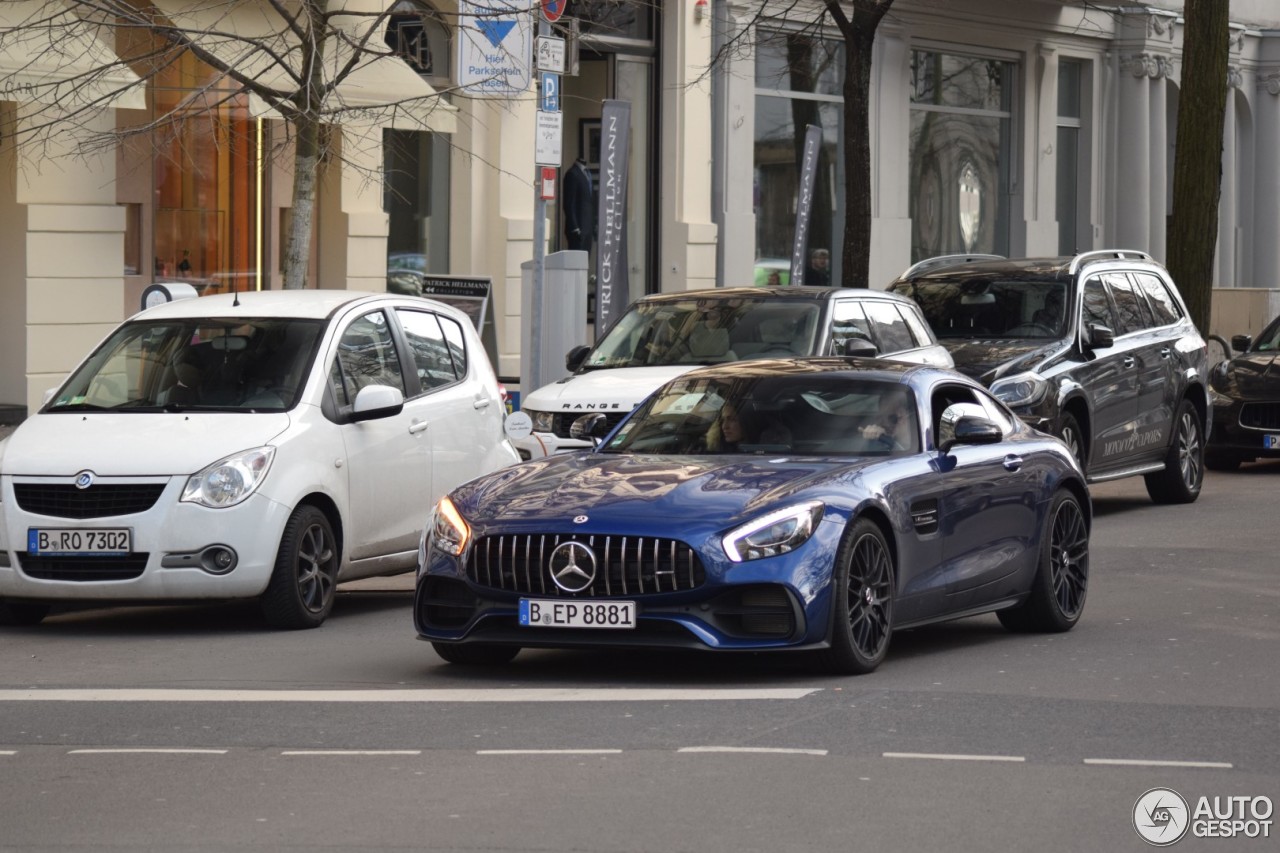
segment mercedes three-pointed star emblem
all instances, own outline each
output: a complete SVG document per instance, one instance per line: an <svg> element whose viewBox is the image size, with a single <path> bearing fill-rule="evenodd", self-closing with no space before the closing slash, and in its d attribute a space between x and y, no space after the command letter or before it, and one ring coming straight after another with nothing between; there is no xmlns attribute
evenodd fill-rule
<svg viewBox="0 0 1280 853"><path fill-rule="evenodd" d="M550 554L549 567L553 582L561 589L570 593L578 593L588 588L594 582L596 571L596 557L592 550L585 544L575 541L560 543Z"/></svg>

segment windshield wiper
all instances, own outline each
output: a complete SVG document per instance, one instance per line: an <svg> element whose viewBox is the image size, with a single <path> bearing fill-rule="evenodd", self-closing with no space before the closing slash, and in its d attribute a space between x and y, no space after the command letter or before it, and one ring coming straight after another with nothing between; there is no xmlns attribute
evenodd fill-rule
<svg viewBox="0 0 1280 853"><path fill-rule="evenodd" d="M110 411L116 408L89 403L81 402L77 403L58 404L50 407L48 411L53 412L90 411Z"/></svg>

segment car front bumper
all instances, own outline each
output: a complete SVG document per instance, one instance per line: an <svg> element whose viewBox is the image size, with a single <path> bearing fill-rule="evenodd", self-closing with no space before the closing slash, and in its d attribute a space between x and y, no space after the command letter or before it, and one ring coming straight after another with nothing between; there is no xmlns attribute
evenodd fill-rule
<svg viewBox="0 0 1280 853"><path fill-rule="evenodd" d="M1270 429L1242 426L1241 421L1241 411L1246 402L1215 394L1212 412L1213 427L1206 448L1214 452L1234 455L1246 460L1261 458L1280 458L1280 448L1270 448L1266 446L1267 436L1280 436L1280 428Z"/></svg>

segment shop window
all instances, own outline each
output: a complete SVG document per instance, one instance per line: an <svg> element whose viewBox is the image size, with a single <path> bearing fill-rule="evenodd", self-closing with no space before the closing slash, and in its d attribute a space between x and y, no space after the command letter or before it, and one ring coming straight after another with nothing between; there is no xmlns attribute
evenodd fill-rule
<svg viewBox="0 0 1280 853"><path fill-rule="evenodd" d="M126 203L119 206L124 209L125 221L124 244L124 276L136 276L142 273L141 261L142 257L141 229L142 217L142 205L138 203Z"/></svg>

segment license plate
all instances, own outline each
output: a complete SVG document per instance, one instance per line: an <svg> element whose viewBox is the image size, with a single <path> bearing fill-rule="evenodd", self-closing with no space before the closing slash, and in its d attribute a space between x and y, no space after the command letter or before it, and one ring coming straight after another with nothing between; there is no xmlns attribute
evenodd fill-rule
<svg viewBox="0 0 1280 853"><path fill-rule="evenodd" d="M1274 434L1265 434L1263 438L1264 449L1280 449L1280 435Z"/></svg>
<svg viewBox="0 0 1280 853"><path fill-rule="evenodd" d="M530 627L588 628L605 629L635 629L636 606L634 601L578 601L521 599L519 603L519 625Z"/></svg>
<svg viewBox="0 0 1280 853"><path fill-rule="evenodd" d="M104 528L100 529L30 528L28 532L28 554L33 555L61 556L74 555L122 555L131 552L131 530L127 528Z"/></svg>

